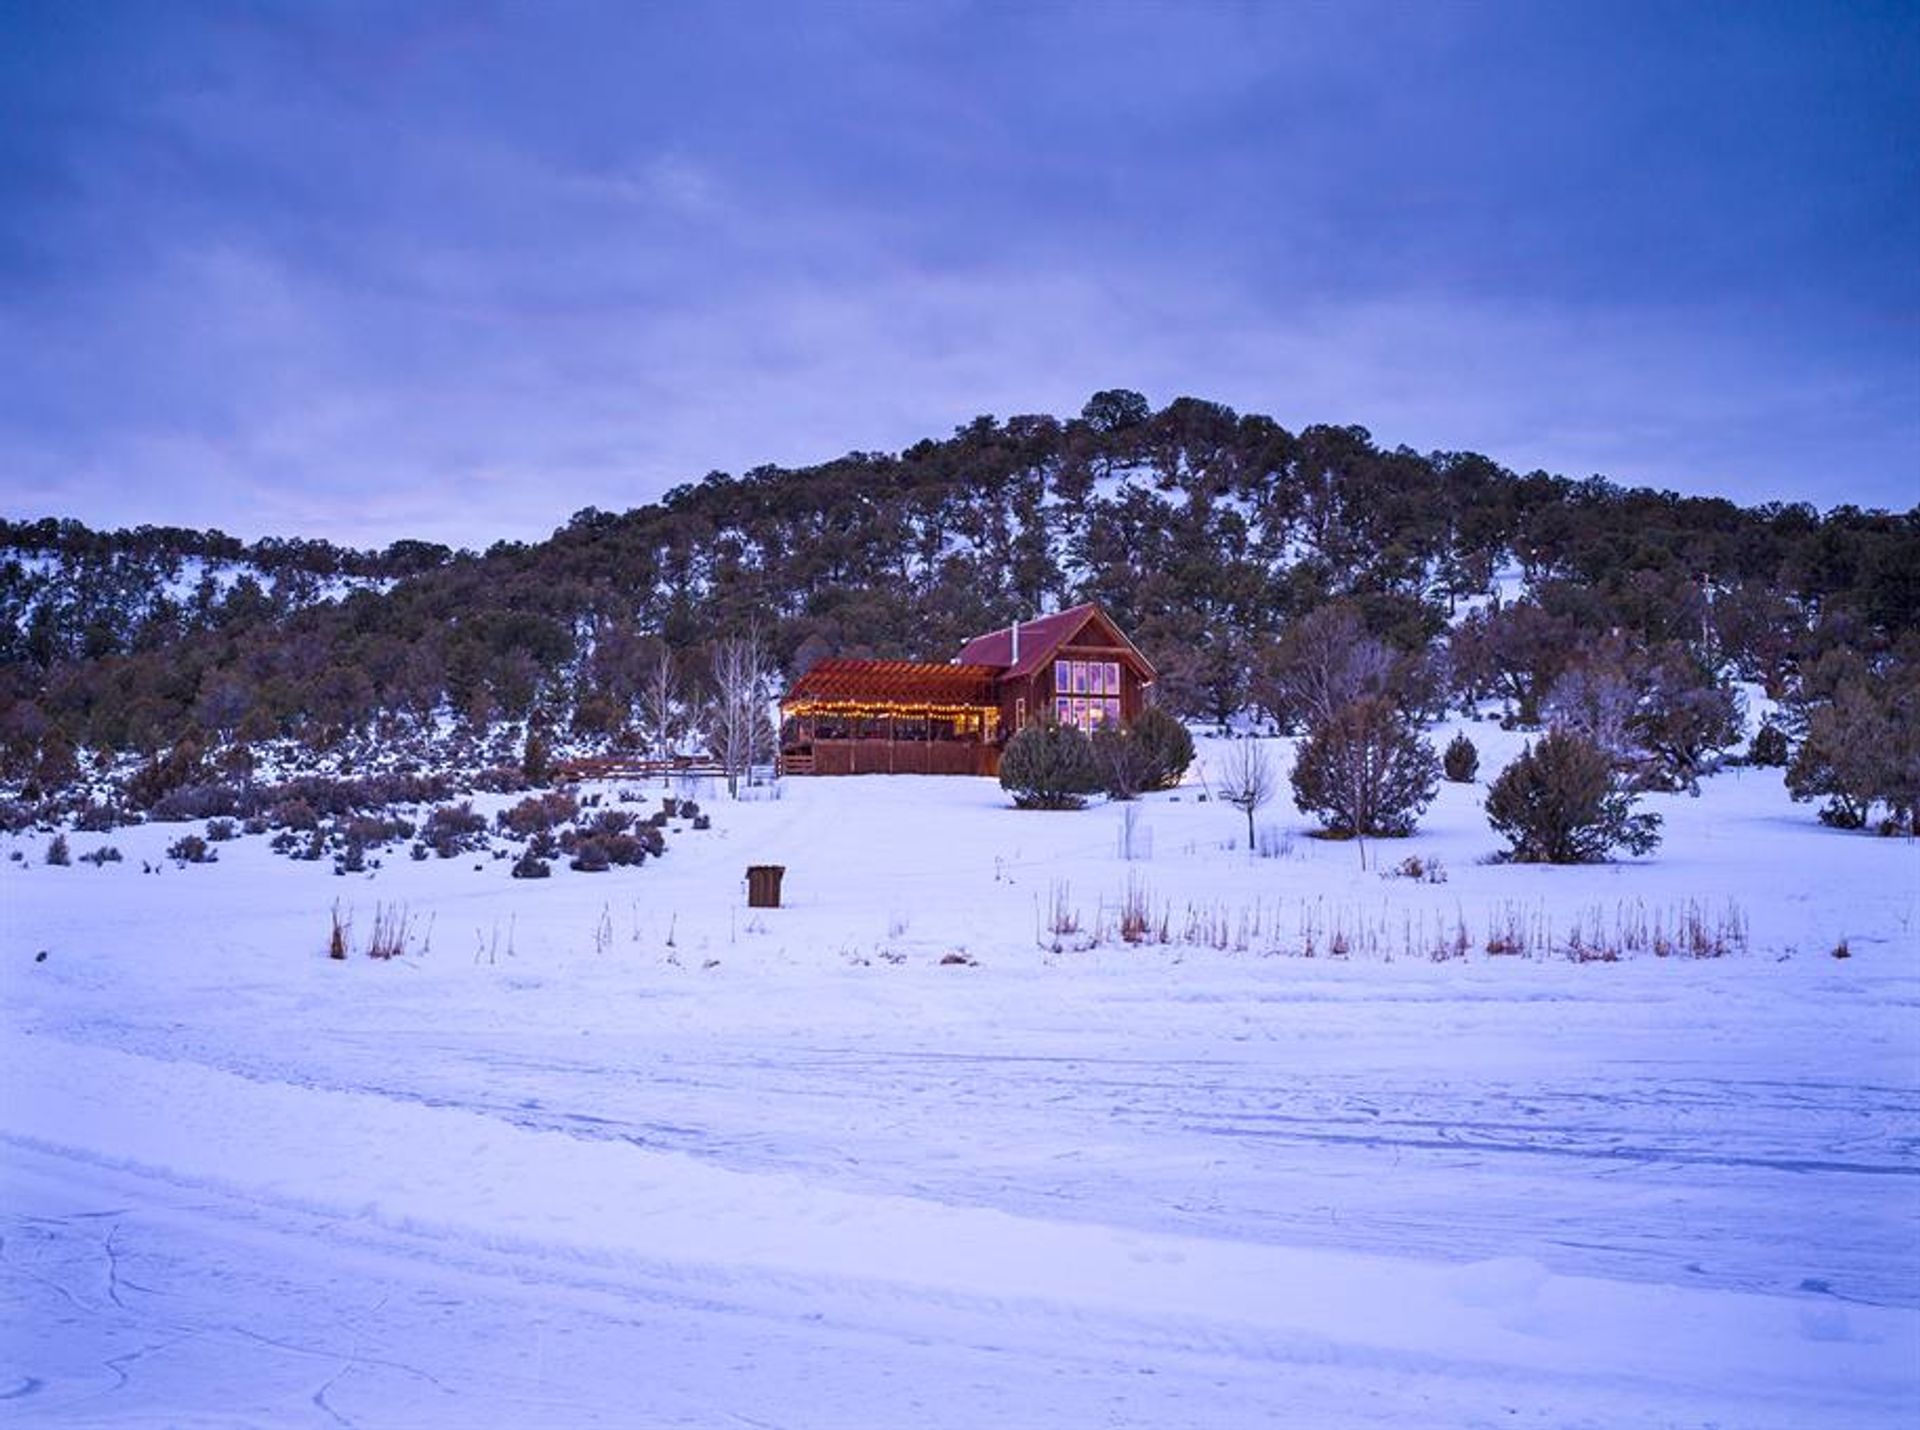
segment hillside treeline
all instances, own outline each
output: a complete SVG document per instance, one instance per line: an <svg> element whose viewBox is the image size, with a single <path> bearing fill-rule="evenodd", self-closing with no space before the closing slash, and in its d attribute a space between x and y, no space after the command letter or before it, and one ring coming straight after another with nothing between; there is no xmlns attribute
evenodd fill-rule
<svg viewBox="0 0 1920 1430"><path fill-rule="evenodd" d="M1524 721L1583 650L1689 666L1703 682L1754 679L1779 696L1835 651L1877 682L1910 668L1920 615L1920 514L1737 503L1508 470L1480 454L1382 449L1362 427L1314 426L1293 433L1268 418L1185 397L1155 412L1138 393L1098 393L1075 419L985 417L896 454L856 452L816 467L715 474L625 514L584 509L542 543L500 543L481 553L403 541L381 553L154 528L108 534L54 520L0 526L0 756L14 780L52 773L71 750L162 752L186 738L204 748L284 736L321 746L350 732L450 718L477 728L526 718L584 742L634 740L642 685L664 651L696 685L711 641L755 627L786 674L828 654L946 659L966 636L1063 603L1100 599L1162 669L1161 700L1183 715L1219 719L1252 704L1289 723L1271 673L1284 634L1307 614L1337 604L1377 639L1428 662L1435 700L1504 694ZM1513 567L1524 577L1524 599L1488 607L1494 573Z"/></svg>

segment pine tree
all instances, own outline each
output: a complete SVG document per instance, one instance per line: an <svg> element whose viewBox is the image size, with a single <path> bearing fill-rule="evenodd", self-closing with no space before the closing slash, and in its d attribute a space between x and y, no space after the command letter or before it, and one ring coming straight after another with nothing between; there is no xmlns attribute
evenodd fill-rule
<svg viewBox="0 0 1920 1430"><path fill-rule="evenodd" d="M1130 734L1140 746L1147 765L1142 789L1169 790L1178 785L1193 761L1195 752L1192 736L1183 723L1160 706L1147 706L1133 724Z"/></svg>
<svg viewBox="0 0 1920 1430"><path fill-rule="evenodd" d="M1410 834L1418 818L1434 797L1441 765L1430 744L1420 737L1406 716L1386 699L1374 697L1351 701L1312 728L1300 746L1291 779L1299 808L1319 816L1327 832L1339 836L1398 837Z"/></svg>
<svg viewBox="0 0 1920 1430"><path fill-rule="evenodd" d="M1510 857L1517 862L1569 864L1602 862L1616 846L1636 855L1648 853L1659 843L1660 816L1633 812L1634 797L1619 786L1609 754L1578 734L1554 728L1503 771L1489 791L1486 807L1492 827L1510 842Z"/></svg>
<svg viewBox="0 0 1920 1430"><path fill-rule="evenodd" d="M1455 736L1447 746L1442 756L1444 776L1448 781L1458 783L1470 783L1476 778L1479 762L1478 749L1463 731Z"/></svg>
<svg viewBox="0 0 1920 1430"><path fill-rule="evenodd" d="M1080 809L1102 784L1091 740L1076 727L1047 722L1028 725L1011 739L1002 755L999 775L1001 786L1012 794L1017 807L1025 809Z"/></svg>

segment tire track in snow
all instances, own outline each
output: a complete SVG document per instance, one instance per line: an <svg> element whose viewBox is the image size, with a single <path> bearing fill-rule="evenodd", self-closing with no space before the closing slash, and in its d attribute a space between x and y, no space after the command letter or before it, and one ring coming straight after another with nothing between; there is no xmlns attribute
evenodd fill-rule
<svg viewBox="0 0 1920 1430"><path fill-rule="evenodd" d="M1894 1131L1920 1122L1920 1100L1885 1088L1863 1104L1846 1084L1675 1078L1659 1082L1406 1085L1403 1081L1325 1077L1301 1082L1231 1060L958 1053L793 1044L744 1056L723 1046L636 1066L605 1065L605 1054L557 1056L456 1040L424 1043L399 1060L382 1044L363 1050L379 1074L357 1073L358 1045L337 1042L302 1064L274 1066L231 1053L216 1063L251 1078L489 1116L515 1128L683 1152L732 1171L792 1173L829 1186L1151 1230L1463 1258L1521 1250L1578 1269L1645 1280L1780 1292L1817 1279L1878 1305L1920 1302L1912 1268L1881 1254L1852 1226L1858 1195L1838 1185L1865 1176L1914 1176L1914 1146ZM1679 1212L1620 1222L1614 1240L1570 1259L1556 1204L1566 1179L1646 1182ZM1461 1170L1463 1156L1481 1159L1474 1202L1424 1206L1417 1192L1427 1165ZM1353 1176L1405 1181L1407 1195L1353 1198ZM1904 1216L1911 1241L1913 1198L1880 1204L1881 1238ZM1789 1277L1771 1266L1783 1245L1796 1246ZM1302 1172L1289 1149L1320 1149ZM1802 1191L1769 1190L1778 1176L1806 1184ZM1554 1164L1566 1170L1514 1171L1521 1164Z"/></svg>

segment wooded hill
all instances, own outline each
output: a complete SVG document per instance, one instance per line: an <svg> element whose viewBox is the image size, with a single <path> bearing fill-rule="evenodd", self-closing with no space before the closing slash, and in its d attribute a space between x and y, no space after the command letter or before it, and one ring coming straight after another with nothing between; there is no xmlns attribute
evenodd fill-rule
<svg viewBox="0 0 1920 1430"><path fill-rule="evenodd" d="M1510 566L1524 575L1533 640L1564 665L1588 642L1682 650L1707 679L1755 678L1781 694L1821 655L1843 649L1872 671L1912 667L1920 612L1920 514L1736 503L1507 470L1480 454L1381 449L1360 427L1312 426L1294 434L1268 418L1185 397L1155 412L1138 393L1100 392L1076 418L986 417L897 454L855 452L817 467L714 474L625 514L584 509L542 543L500 542L482 554L405 541L379 553L157 528L105 533L55 519L0 524L0 758L11 781L54 776L73 750L158 752L188 738L204 748L287 736L319 747L380 723L392 730L450 715L477 728L526 718L579 742L632 740L643 673L664 647L697 682L708 643L756 625L785 675L826 654L944 659L970 634L1079 599L1101 600L1162 670L1161 700L1183 714L1220 719L1254 701L1286 721L1262 678L1279 636L1308 612L1339 602L1394 648L1441 657L1437 699L1502 691L1486 619L1459 620Z"/></svg>

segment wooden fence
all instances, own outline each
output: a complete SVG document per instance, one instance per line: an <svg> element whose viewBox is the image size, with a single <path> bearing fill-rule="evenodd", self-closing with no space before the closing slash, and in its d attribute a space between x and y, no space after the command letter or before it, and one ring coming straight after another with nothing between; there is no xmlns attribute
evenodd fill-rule
<svg viewBox="0 0 1920 1430"><path fill-rule="evenodd" d="M678 777L725 779L727 772L720 760L710 755L678 756L660 759L625 756L588 757L556 763L555 770L562 777L574 780L669 779ZM782 773L777 764L761 763L742 773L744 783L761 783Z"/></svg>

